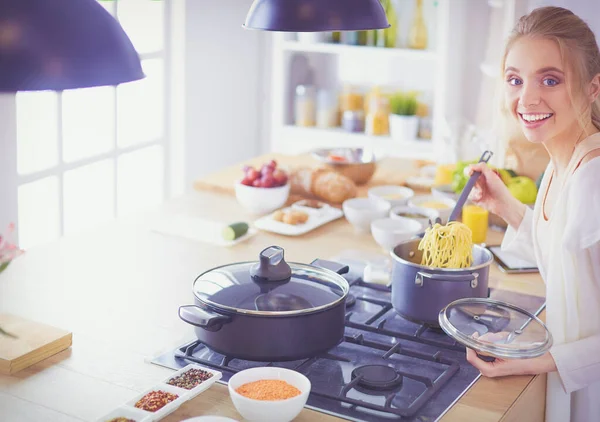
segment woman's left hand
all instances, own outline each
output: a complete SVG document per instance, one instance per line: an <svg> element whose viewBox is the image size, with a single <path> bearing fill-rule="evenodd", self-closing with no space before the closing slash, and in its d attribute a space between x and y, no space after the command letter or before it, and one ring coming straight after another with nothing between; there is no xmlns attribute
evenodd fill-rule
<svg viewBox="0 0 600 422"><path fill-rule="evenodd" d="M497 377L513 375L534 375L556 371L557 368L553 358L549 352L537 358L525 359L516 359L506 360L497 358L492 362L487 362L479 358L474 350L467 348L467 361L479 370L483 376L490 377Z"/></svg>

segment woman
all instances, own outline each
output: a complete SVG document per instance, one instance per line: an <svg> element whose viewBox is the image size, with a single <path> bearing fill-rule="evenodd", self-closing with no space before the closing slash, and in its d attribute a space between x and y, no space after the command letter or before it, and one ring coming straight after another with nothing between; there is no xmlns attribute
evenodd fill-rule
<svg viewBox="0 0 600 422"><path fill-rule="evenodd" d="M566 9L554 7L538 8L520 19L507 43L503 63L505 87L504 107L512 122L518 124L529 141L543 144L551 158L543 178L534 209L530 209L513 198L498 176L486 166L478 164L470 167L467 173L477 170L483 172L471 194L472 201L502 217L509 225L502 247L535 261L546 284L546 321L555 343L548 353L538 358L523 360L499 360L489 363L478 358L474 351L467 350L467 359L486 376L493 377L511 375L548 373L546 409L546 421L600 421L600 100L600 53L593 33L582 20Z"/></svg>

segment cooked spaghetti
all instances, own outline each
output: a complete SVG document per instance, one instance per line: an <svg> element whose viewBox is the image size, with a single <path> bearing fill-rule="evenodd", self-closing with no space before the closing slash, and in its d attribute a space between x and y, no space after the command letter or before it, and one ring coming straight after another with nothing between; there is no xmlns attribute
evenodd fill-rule
<svg viewBox="0 0 600 422"><path fill-rule="evenodd" d="M473 261L472 248L473 250L472 234L471 229L463 223L452 221L445 225L436 224L431 227L427 228L424 236L419 244L418 249L423 251L421 265L436 268L465 268L470 267Z"/></svg>

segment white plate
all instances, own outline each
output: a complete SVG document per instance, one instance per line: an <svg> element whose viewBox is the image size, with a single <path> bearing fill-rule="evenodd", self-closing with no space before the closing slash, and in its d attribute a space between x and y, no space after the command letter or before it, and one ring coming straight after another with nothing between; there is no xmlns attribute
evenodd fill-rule
<svg viewBox="0 0 600 422"><path fill-rule="evenodd" d="M420 176L413 176L406 179L406 185L411 188L417 190L426 190L431 189L435 182L434 178L430 177Z"/></svg>
<svg viewBox="0 0 600 422"><path fill-rule="evenodd" d="M172 379L186 372L191 369L197 369L212 373L212 377L203 382L191 390L186 390L182 388L183 391L187 391L186 400L189 400L197 396L197 395L211 387L214 383L221 379L222 373L209 368L205 367L195 364L190 364L185 367L172 374L168 377L164 379L163 384L171 385L167 383Z"/></svg>
<svg viewBox="0 0 600 422"><path fill-rule="evenodd" d="M325 224L335 220L343 216L343 211L333 207L326 207L325 210L315 213L308 213L308 219L305 223L294 225L288 224L274 220L273 217L274 213L272 213L259 219L254 222L254 226L259 229L289 236L296 236L304 234L313 230ZM292 207L287 207L280 210L285 211Z"/></svg>
<svg viewBox="0 0 600 422"><path fill-rule="evenodd" d="M152 420L152 414L148 412L132 407L128 406L122 406L113 410L113 411L98 419L97 422L106 422L118 417L123 417L131 419L137 422L146 422Z"/></svg>
<svg viewBox="0 0 600 422"><path fill-rule="evenodd" d="M222 238L222 230L226 223L219 222L201 219L201 218L184 215L175 215L175 216L162 219L153 224L153 231L159 233L217 245L222 246L229 247L244 241L257 234L258 231L251 226L246 234L232 241L227 241Z"/></svg>

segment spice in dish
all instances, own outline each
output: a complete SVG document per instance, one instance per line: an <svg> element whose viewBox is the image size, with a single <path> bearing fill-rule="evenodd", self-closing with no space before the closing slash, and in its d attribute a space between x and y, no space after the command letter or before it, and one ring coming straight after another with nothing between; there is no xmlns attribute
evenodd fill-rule
<svg viewBox="0 0 600 422"><path fill-rule="evenodd" d="M134 420L129 418L123 417L115 417L117 418L113 418L106 422L137 422Z"/></svg>
<svg viewBox="0 0 600 422"><path fill-rule="evenodd" d="M202 383L212 377L212 373L204 370L192 368L180 375L169 380L167 384L171 385L189 390L194 388Z"/></svg>
<svg viewBox="0 0 600 422"><path fill-rule="evenodd" d="M175 394L170 393L160 390L150 392L140 399L135 405L135 407L144 410L151 412L155 412L159 410L169 403L177 399L179 396Z"/></svg>
<svg viewBox="0 0 600 422"><path fill-rule="evenodd" d="M260 380L244 384L235 390L236 392L245 397L257 400L285 400L300 395L301 393L299 389L282 380L266 379L268 380Z"/></svg>

